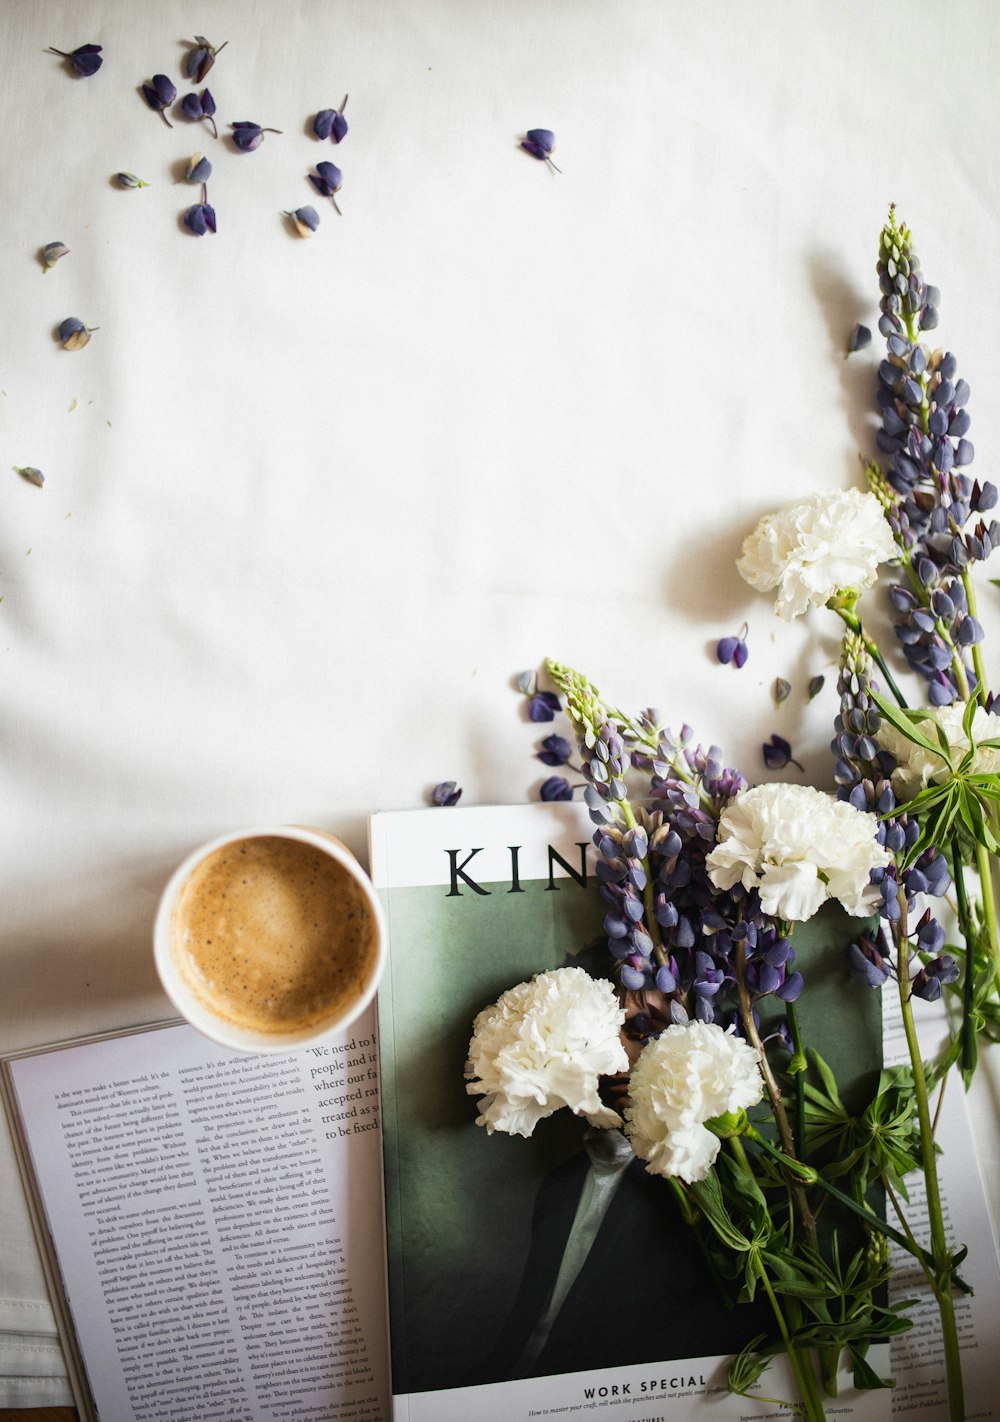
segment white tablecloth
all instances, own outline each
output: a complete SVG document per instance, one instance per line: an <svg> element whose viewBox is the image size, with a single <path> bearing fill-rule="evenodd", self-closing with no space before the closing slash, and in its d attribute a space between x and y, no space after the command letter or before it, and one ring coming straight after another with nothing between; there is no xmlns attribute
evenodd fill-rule
<svg viewBox="0 0 1000 1422"><path fill-rule="evenodd" d="M877 323L876 242L891 199L914 230L927 276L943 289L941 333L971 384L977 471L994 476L1000 441L998 282L1000 111L994 99L1000 10L988 0L820 3L614 0L304 0L10 2L1 10L4 227L0 239L0 621L2 1045L9 1049L163 1015L148 942L156 895L178 858L200 841L239 824L294 820L333 828L360 853L370 810L420 805L436 780L458 779L469 803L527 799L543 777L512 674L550 654L582 667L622 706L656 704L761 776L760 743L776 730L792 741L812 783L829 784L837 628L824 613L786 628L733 572L740 541L759 514L797 493L858 482L858 452L872 453L874 355L842 359L851 326ZM50 1316L6 1142L1 1150L3 1403L58 1400ZM225 48L208 79L221 125L247 119L282 130L249 155L180 118L169 131L138 89L158 71L180 79L185 36L197 30ZM199 195L176 178L195 149L210 155L218 235L189 236L180 215ZM349 95L350 132L339 149L311 137L311 116ZM305 174L323 158L343 168L342 217L313 193ZM103 44L101 72L76 80L45 48ZM741 674L716 664L712 646L748 620L751 659ZM555 130L557 174L517 147L529 127ZM69 315L99 329L83 351L60 351L52 332ZM311 202L323 219L312 240L295 239L280 212ZM58 239L71 254L43 275L37 249ZM777 674L796 688L778 713L769 694ZM43 490L21 480L12 465L42 468ZM124 191L111 180L122 169L151 185ZM804 683L823 671L828 685L809 705Z"/></svg>

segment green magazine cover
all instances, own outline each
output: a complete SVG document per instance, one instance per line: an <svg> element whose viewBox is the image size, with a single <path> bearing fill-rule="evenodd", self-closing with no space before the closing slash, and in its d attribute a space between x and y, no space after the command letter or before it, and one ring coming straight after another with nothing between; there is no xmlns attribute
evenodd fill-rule
<svg viewBox="0 0 1000 1422"><path fill-rule="evenodd" d="M566 803L391 813L372 817L371 868L388 914L390 955L379 1004L389 1314L394 1415L409 1422L502 1422L611 1407L620 1422L654 1422L662 1416L738 1418L763 1414L725 1389L725 1359L762 1329L753 1305L728 1309L694 1234L681 1218L667 1185L631 1160L575 1281L539 1349L538 1329L595 1150L618 1132L596 1132L566 1110L542 1121L530 1139L489 1133L476 1123L477 1103L467 1094L463 1072L474 1018L507 989L541 971L577 962L604 973L603 908L593 870L592 826L583 807ZM798 1012L808 1040L824 1054L847 1091L870 1087L881 1067L880 998L851 984L843 958L850 931L837 910L796 929L797 965L808 979ZM891 1416L887 1392L856 1393L848 1386L837 1400L838 1416L872 1419Z"/></svg>

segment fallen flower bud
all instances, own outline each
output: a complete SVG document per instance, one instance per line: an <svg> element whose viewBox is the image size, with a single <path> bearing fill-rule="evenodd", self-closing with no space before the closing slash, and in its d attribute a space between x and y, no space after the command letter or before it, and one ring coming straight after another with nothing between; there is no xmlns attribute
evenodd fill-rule
<svg viewBox="0 0 1000 1422"><path fill-rule="evenodd" d="M89 343L92 332L100 328L87 328L82 321L74 317L67 317L60 325L58 329L58 339L64 350L74 351L82 348Z"/></svg>
<svg viewBox="0 0 1000 1422"><path fill-rule="evenodd" d="M176 100L177 90L171 80L165 74L155 74L152 79L151 83L142 85L143 94L150 108L159 113L168 127L174 127L166 117L165 109Z"/></svg>
<svg viewBox="0 0 1000 1422"><path fill-rule="evenodd" d="M102 46L93 43L89 43L81 46L69 53L50 47L48 51L66 59L72 67L76 74L82 77L88 77L96 73L103 63L101 54Z"/></svg>
<svg viewBox="0 0 1000 1422"><path fill-rule="evenodd" d="M298 235L303 238L312 236L320 222L319 215L312 206L305 206L293 211L286 211L282 214L289 219Z"/></svg>

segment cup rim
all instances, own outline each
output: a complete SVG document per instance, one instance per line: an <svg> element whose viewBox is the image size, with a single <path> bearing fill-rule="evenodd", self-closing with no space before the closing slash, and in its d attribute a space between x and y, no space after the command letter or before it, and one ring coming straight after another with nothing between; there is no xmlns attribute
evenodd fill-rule
<svg viewBox="0 0 1000 1422"><path fill-rule="evenodd" d="M387 925L383 905L367 872L349 849L331 832L299 824L255 825L224 833L192 850L174 870L162 891L153 926L154 960L162 988L177 1011L190 1025L217 1044L248 1053L288 1052L324 1044L350 1026L373 1001L384 969L387 953ZM351 876L364 895L372 918L375 951L364 987L336 1019L294 1031L259 1032L230 1023L205 1007L183 982L173 958L170 936L173 911L180 889L200 862L223 847L243 840L275 836L310 845L335 859Z"/></svg>

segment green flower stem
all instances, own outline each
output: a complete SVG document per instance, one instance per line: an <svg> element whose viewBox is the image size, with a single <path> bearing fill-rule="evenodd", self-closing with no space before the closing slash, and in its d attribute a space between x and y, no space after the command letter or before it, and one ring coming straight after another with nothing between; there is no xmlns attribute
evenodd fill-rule
<svg viewBox="0 0 1000 1422"><path fill-rule="evenodd" d="M759 1055L760 1067L771 1103L772 1111L785 1155L791 1159L795 1157L795 1144L780 1090L763 1047L754 1017L745 975L745 944L737 943L736 964L736 976L741 1018L748 1039ZM819 1252L815 1219L809 1206L804 1187L797 1173L793 1172L788 1181L797 1214L809 1245L814 1251Z"/></svg>
<svg viewBox="0 0 1000 1422"><path fill-rule="evenodd" d="M762 1262L756 1257L756 1271L773 1310L791 1366L798 1384L801 1402L799 1411L810 1422L825 1422L826 1416L814 1371L808 1356L802 1354L793 1341L791 1331ZM796 1304L790 1300L789 1313L798 1312Z"/></svg>
<svg viewBox="0 0 1000 1422"><path fill-rule="evenodd" d="M972 659L977 682L976 696L983 704L986 698L988 683L986 675L981 643L974 643L971 648ZM969 569L965 569L962 574L962 582L965 590L969 614L978 621L977 603L974 583Z"/></svg>
<svg viewBox="0 0 1000 1422"><path fill-rule="evenodd" d="M909 1232L905 1235L877 1216L867 1207L846 1194L823 1177L816 1169L789 1157L777 1148L748 1123L744 1134L762 1150L798 1176L803 1182L818 1187L861 1219L867 1227L884 1235L915 1256L933 1286L932 1274L934 1263L932 1256L917 1243Z"/></svg>
<svg viewBox="0 0 1000 1422"><path fill-rule="evenodd" d="M789 1074L793 1076L795 1087L795 1130L794 1135L797 1157L804 1157L806 1138L804 1079L807 1062L794 1003L786 1003L786 1017L793 1046L793 1055L788 1068Z"/></svg>
<svg viewBox="0 0 1000 1422"><path fill-rule="evenodd" d="M976 865L980 881L984 925L987 932L988 948L992 960L997 991L1000 995L1000 935L998 929L997 909L993 882L991 857L988 850L977 841L975 845ZM971 951L971 945L967 952L967 960Z"/></svg>
<svg viewBox="0 0 1000 1422"><path fill-rule="evenodd" d="M925 1072L912 1011L905 895L901 889L900 896L902 913L897 936L898 978L901 1010L913 1077L930 1232L933 1277L931 1283L938 1305L945 1356L951 1422L965 1422L964 1391L956 1320L951 1285L953 1264L946 1240Z"/></svg>
<svg viewBox="0 0 1000 1422"><path fill-rule="evenodd" d="M888 687L900 707L906 709L907 703L892 675L877 644L866 633L860 620L852 608L838 605L833 600L828 605L838 614L848 627L860 637L866 649L880 669Z"/></svg>
<svg viewBox="0 0 1000 1422"><path fill-rule="evenodd" d="M961 1068L968 1084L970 1072L975 1068L975 1030L971 1015L973 1007L976 935L972 924L964 878L962 850L957 833L953 833L951 840L952 862L952 876L955 885L959 924L966 946L962 1020L960 1029L961 1043Z"/></svg>

